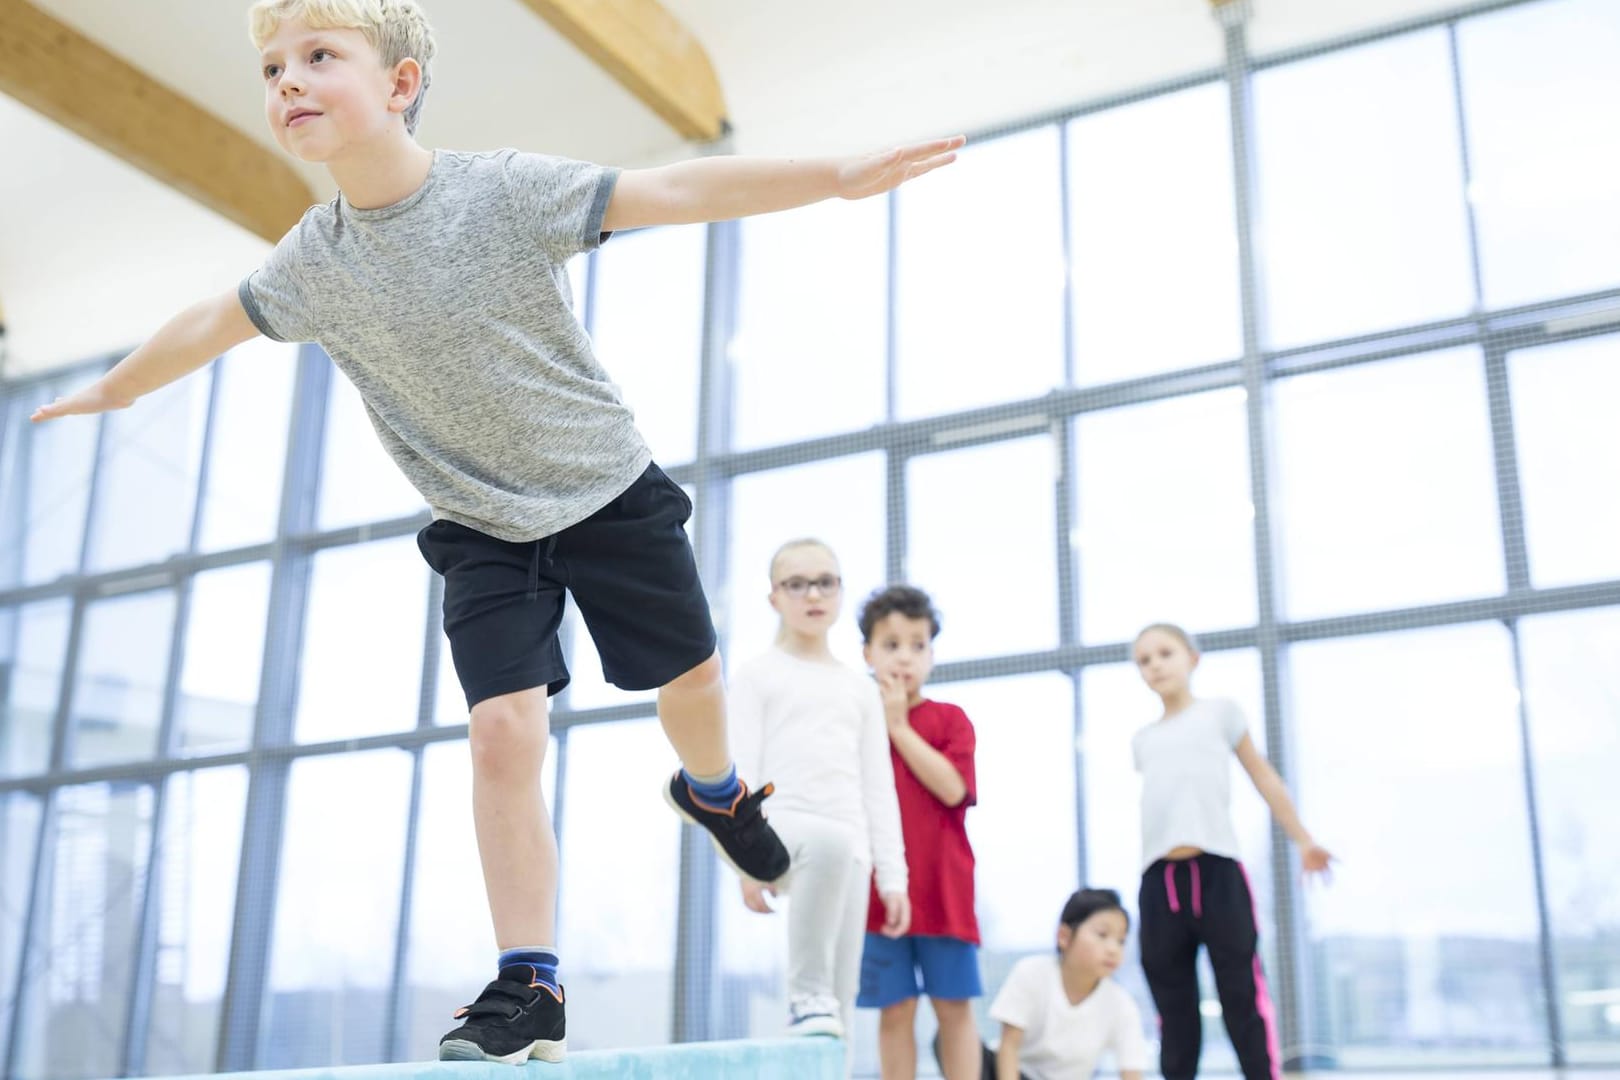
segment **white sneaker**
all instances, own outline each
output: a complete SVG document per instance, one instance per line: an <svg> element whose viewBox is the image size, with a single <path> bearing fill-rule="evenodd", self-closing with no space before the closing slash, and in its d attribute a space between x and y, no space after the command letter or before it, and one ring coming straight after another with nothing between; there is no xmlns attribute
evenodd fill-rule
<svg viewBox="0 0 1620 1080"><path fill-rule="evenodd" d="M786 1031L788 1036L821 1036L842 1038L845 1033L836 1002L828 998L810 997L793 1001L790 1006L790 1019Z"/></svg>

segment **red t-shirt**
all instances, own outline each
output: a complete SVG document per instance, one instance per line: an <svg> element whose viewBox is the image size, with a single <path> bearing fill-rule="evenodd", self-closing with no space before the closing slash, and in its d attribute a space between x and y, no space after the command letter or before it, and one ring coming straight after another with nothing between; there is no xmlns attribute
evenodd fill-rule
<svg viewBox="0 0 1620 1080"><path fill-rule="evenodd" d="M909 896L912 907L911 936L946 936L979 945L980 941L975 912L974 871L975 861L965 827L966 810L977 802L974 764L975 732L965 713L957 706L925 699L909 711L910 726L932 747L942 753L961 775L966 787L965 799L956 807L948 807L919 780L899 752L891 745L891 756L899 803L909 877ZM879 932L884 924L884 908L873 883L869 903L868 931Z"/></svg>

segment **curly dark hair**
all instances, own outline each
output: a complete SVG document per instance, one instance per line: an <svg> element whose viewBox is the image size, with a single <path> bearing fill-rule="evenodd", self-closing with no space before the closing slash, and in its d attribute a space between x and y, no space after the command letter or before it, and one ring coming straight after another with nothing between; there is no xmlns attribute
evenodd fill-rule
<svg viewBox="0 0 1620 1080"><path fill-rule="evenodd" d="M864 642L870 643L873 629L878 622L889 615L897 613L911 619L927 619L930 624L930 638L937 637L941 628L940 617L927 592L913 586L897 584L876 590L866 599L859 613L858 623Z"/></svg>

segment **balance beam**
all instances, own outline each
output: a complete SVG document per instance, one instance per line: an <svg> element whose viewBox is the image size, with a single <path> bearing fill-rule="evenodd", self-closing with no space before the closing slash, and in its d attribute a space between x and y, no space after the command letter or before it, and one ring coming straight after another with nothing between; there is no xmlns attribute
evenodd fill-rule
<svg viewBox="0 0 1620 1080"><path fill-rule="evenodd" d="M632 1049L572 1052L565 1063L554 1065L531 1062L522 1067L478 1062L417 1062L207 1075L169 1080L844 1080L844 1042L822 1036L793 1039L735 1041L677 1044Z"/></svg>

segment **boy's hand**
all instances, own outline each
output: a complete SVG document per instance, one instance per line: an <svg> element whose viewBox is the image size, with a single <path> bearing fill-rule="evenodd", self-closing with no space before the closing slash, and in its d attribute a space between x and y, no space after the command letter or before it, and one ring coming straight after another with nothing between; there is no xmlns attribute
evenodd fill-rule
<svg viewBox="0 0 1620 1080"><path fill-rule="evenodd" d="M909 726L909 695L903 683L898 677L891 675L883 675L878 678L880 693L883 704L887 729L892 734Z"/></svg>
<svg viewBox="0 0 1620 1080"><path fill-rule="evenodd" d="M837 176L837 192L840 197L851 200L864 198L885 192L955 160L957 150L965 144L964 135L896 148L886 152L849 158L840 165Z"/></svg>
<svg viewBox="0 0 1620 1080"><path fill-rule="evenodd" d="M117 398L108 393L102 379L72 394L60 398L35 410L30 419L36 423L69 415L92 414L126 408L133 403L133 399Z"/></svg>
<svg viewBox="0 0 1620 1080"><path fill-rule="evenodd" d="M772 886L763 884L744 877L741 881L741 889L744 903L749 910L764 914L772 914L774 910L765 898L767 891L772 897L777 895L776 889Z"/></svg>
<svg viewBox="0 0 1620 1080"><path fill-rule="evenodd" d="M891 938L898 938L904 936L909 932L911 921L911 908L908 894L904 892L890 892L880 895L885 911L885 920L881 931L884 936Z"/></svg>

